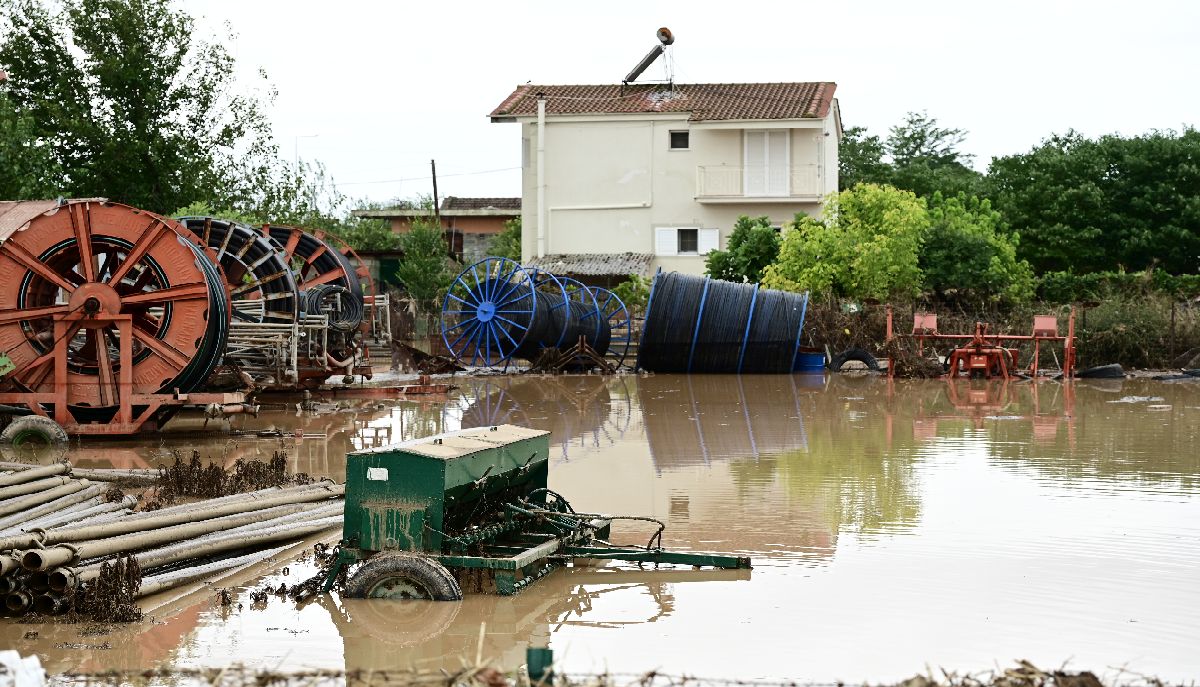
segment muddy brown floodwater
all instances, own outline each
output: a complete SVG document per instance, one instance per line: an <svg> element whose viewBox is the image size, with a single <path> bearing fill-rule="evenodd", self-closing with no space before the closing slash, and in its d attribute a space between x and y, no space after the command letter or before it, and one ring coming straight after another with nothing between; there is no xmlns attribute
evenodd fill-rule
<svg viewBox="0 0 1200 687"><path fill-rule="evenodd" d="M287 438L230 437L213 431L180 436L195 420L181 419L171 431L139 443L99 443L70 450L76 464L91 467L150 467L192 447L225 463L286 449L294 471L342 477L347 451L446 430L508 422L552 430L550 485L583 510L652 515L667 521L667 546L753 556L753 572L576 568L556 572L516 597L470 596L460 604L323 600L301 608L272 596L265 606L250 603L249 589L301 580L312 568L293 563L286 578L279 571L288 559L248 572L227 608L207 589L145 601L156 621L88 633L73 625L0 625L0 645L37 653L51 670L244 664L275 669L433 667L475 657L483 624L483 654L510 668L523 663L526 645L549 643L567 671L632 673L652 669L710 677L784 677L823 682L898 679L932 666L976 672L1024 658L1047 668L1064 664L1113 678L1123 669L1181 682L1200 678L1200 382L1117 381L1062 383L896 382L875 378L662 376L468 379L448 400L345 402L342 411L320 414L278 409L232 420L235 429L282 429ZM633 528L616 533L634 542L649 534Z"/></svg>

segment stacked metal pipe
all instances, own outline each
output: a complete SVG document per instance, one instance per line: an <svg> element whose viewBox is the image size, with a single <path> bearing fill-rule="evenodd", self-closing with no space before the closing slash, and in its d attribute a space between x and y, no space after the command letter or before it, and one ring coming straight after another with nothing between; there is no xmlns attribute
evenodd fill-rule
<svg viewBox="0 0 1200 687"><path fill-rule="evenodd" d="M344 486L329 482L267 489L143 512L132 512L138 500L128 496L111 502L104 496L108 486L77 476L68 464L37 467L0 462L0 489L0 599L7 614L18 615L33 611L47 615L67 611L73 591L98 577L105 562L118 557L133 556L144 575L139 597L151 594L278 554L280 544L294 543L305 537L337 529L342 523ZM86 471L91 477L105 477L104 471Z"/></svg>

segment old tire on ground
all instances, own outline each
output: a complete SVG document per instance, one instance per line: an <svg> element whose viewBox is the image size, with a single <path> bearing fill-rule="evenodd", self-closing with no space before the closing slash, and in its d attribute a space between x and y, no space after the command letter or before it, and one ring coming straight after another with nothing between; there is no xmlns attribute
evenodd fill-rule
<svg viewBox="0 0 1200 687"><path fill-rule="evenodd" d="M852 347L834 355L829 364L829 369L835 372L840 371L845 364L850 361L858 361L864 363L869 370L876 371L880 370L876 358L864 349L856 347Z"/></svg>
<svg viewBox="0 0 1200 687"><path fill-rule="evenodd" d="M1076 378L1091 379L1119 379L1125 377L1125 372L1120 364L1109 364L1085 369L1075 374Z"/></svg>
<svg viewBox="0 0 1200 687"><path fill-rule="evenodd" d="M14 417L0 434L0 443L10 444L15 448L20 448L26 446L50 446L66 444L70 441L64 429L54 421L46 417L35 415Z"/></svg>
<svg viewBox="0 0 1200 687"><path fill-rule="evenodd" d="M457 601L463 598L461 589L452 574L438 562L426 557L410 554L387 553L377 555L366 561L352 576L347 583L344 595L349 598L422 599L441 601Z"/></svg>

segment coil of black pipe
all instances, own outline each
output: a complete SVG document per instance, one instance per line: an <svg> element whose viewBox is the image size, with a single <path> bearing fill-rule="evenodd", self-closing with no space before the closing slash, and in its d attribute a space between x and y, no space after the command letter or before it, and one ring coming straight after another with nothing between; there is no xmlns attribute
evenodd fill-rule
<svg viewBox="0 0 1200 687"><path fill-rule="evenodd" d="M290 267L274 242L251 227L237 222L210 217L188 216L177 220L216 252L222 269L232 289L233 317L241 321L276 323L290 323L296 319L299 299L295 278ZM238 302L257 308L237 307Z"/></svg>
<svg viewBox="0 0 1200 687"><path fill-rule="evenodd" d="M302 302L303 306L302 311L306 314L315 315L326 314L329 318L329 327L344 332L353 331L361 322L364 315L364 306L361 298L354 298L348 289L338 284L319 284L303 292Z"/></svg>
<svg viewBox="0 0 1200 687"><path fill-rule="evenodd" d="M764 289L755 284L742 284L670 272L658 274L653 283L639 347L638 367L652 372L743 373L788 373L793 372L807 305L807 294Z"/></svg>
<svg viewBox="0 0 1200 687"><path fill-rule="evenodd" d="M286 226L270 226L268 232L280 251L293 259L292 268L296 275L297 286L304 291L324 283L335 284L348 290L353 298L362 303L364 295L363 287L353 265L347 257L339 252L336 246L310 233Z"/></svg>

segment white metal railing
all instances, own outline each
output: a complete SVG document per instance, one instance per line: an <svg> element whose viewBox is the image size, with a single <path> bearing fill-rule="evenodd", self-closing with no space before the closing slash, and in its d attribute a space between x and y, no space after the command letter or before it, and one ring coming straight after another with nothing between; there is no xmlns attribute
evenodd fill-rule
<svg viewBox="0 0 1200 687"><path fill-rule="evenodd" d="M771 169L764 166L745 167L741 166L713 165L697 167L696 198L812 198L822 196L820 166L816 164Z"/></svg>

